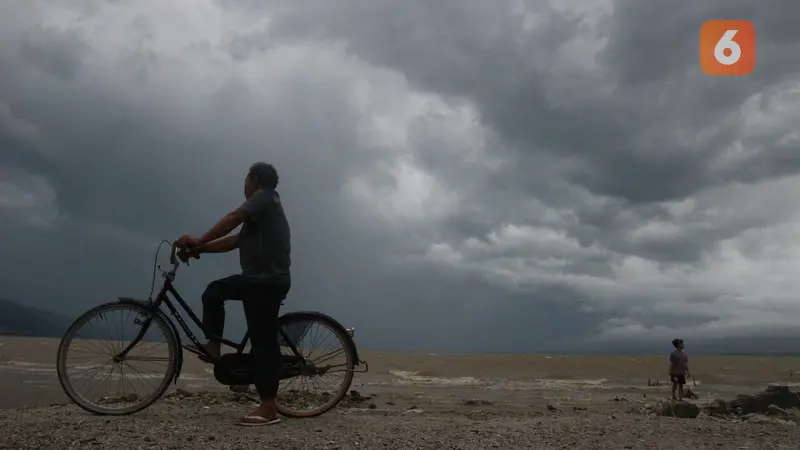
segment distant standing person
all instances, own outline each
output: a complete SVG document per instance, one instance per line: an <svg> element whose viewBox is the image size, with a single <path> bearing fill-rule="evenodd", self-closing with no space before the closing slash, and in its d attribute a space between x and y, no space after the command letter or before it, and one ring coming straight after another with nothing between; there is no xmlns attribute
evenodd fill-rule
<svg viewBox="0 0 800 450"><path fill-rule="evenodd" d="M684 343L682 339L676 338L671 342L675 349L670 355L670 360L669 373L672 384L672 399L683 400L684 394L684 389L683 387L686 383L686 377L690 375L688 365L688 357L684 350ZM676 399L676 391L679 393Z"/></svg>

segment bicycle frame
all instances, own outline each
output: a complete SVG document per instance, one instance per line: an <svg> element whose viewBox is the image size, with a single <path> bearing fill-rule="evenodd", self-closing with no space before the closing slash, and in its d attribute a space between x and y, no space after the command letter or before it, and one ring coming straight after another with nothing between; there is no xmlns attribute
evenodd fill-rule
<svg viewBox="0 0 800 450"><path fill-rule="evenodd" d="M238 343L210 333L204 328L202 322L173 286L174 271L164 272L165 281L155 300L150 299L149 306L151 313L143 323L136 320L141 326L139 333L123 351L116 355L115 359L122 360L141 340L147 332L154 316L159 311L162 304L166 305L172 317L179 325L189 339L195 346L209 361L216 362L218 358L210 354L200 342L184 320L180 312L173 303L168 294L172 296L195 324L208 336L211 341L219 342L233 348L239 353L243 352L249 339L249 333L245 333L242 341ZM283 329L279 327L278 331L283 339L289 346L296 357L304 359L292 341ZM180 335L176 337L180 344Z"/></svg>

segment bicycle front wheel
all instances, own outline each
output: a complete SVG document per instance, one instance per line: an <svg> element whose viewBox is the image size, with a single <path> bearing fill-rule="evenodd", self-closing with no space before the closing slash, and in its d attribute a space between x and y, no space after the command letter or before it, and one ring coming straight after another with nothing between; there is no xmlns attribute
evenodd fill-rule
<svg viewBox="0 0 800 450"><path fill-rule="evenodd" d="M57 358L57 371L59 380L66 395L82 409L97 415L125 415L135 413L149 406L164 394L177 371L180 346L171 326L161 315L151 311L140 305L127 303L108 303L92 309L80 316L68 329L59 346ZM121 353L141 334L141 339L122 357Z"/></svg>

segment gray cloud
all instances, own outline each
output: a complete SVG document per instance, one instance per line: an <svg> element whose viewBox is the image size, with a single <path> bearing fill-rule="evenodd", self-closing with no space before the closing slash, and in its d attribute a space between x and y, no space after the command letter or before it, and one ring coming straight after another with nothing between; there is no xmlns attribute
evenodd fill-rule
<svg viewBox="0 0 800 450"><path fill-rule="evenodd" d="M147 293L151 254L160 239L202 230L241 201L241 180L250 162L266 159L276 164L293 232L295 281L289 308L324 310L363 330L364 346L510 351L576 347L634 337L660 339L677 333L707 339L791 329L799 254L790 244L797 238L798 170L796 121L800 114L796 53L800 32L794 31L789 0L763 3L720 1L678 9L666 2L599 1L533 2L516 1L296 2L208 1L196 2L29 2L0 6L0 146L0 230L4 237L0 294L73 314L112 295ZM757 70L744 78L712 78L697 66L697 32L704 19L742 17L755 23L758 42ZM235 257L201 259L179 282L195 298L209 279L237 270Z"/></svg>

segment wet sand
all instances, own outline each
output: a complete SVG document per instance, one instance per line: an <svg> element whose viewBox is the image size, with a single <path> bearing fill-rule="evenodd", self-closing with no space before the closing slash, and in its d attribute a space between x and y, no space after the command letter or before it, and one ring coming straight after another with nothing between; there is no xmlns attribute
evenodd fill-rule
<svg viewBox="0 0 800 450"><path fill-rule="evenodd" d="M666 356L631 357L627 356L432 354L408 354L396 352L361 351L360 357L369 363L369 372L356 374L353 389L416 402L430 399L434 403L450 403L447 399L473 398L523 407L542 406L548 401L573 403L610 398L619 395L643 395L666 396L669 389L665 382L667 365ZM27 338L0 336L0 409L49 405L67 402L56 377L55 362L58 341L53 339ZM793 385L800 382L800 358L786 357L752 357L703 356L691 358L691 368L697 384L695 390L703 397L734 396L738 393L758 390L773 382ZM187 353L178 387L190 390L225 390L213 378L210 367ZM648 387L648 381L661 381L659 387Z"/></svg>

